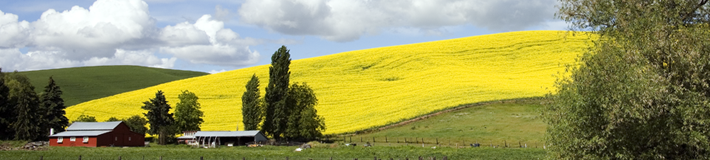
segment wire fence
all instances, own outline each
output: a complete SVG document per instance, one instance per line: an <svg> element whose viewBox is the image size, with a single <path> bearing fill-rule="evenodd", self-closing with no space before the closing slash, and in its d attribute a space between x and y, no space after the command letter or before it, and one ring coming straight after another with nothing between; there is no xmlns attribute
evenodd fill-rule
<svg viewBox="0 0 710 160"><path fill-rule="evenodd" d="M448 160L447 156L438 157L426 156L401 157L393 158L380 158L376 157L350 158L327 157L305 158L289 157L277 158L255 157L250 158L237 156L229 158L207 158L203 157L195 158L175 158L153 157L148 157L144 156L140 157L130 156L125 157L121 156L117 157L88 156L68 157L52 157L38 156L37 158L40 160L374 160L438 160ZM34 159L32 158L26 158L29 159Z"/></svg>

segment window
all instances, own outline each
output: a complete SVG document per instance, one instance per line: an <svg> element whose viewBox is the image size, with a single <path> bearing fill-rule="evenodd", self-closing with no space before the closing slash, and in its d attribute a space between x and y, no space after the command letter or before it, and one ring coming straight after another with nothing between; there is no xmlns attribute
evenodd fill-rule
<svg viewBox="0 0 710 160"><path fill-rule="evenodd" d="M57 143L60 144L63 142L63 137L58 137L57 139Z"/></svg>
<svg viewBox="0 0 710 160"><path fill-rule="evenodd" d="M75 137L70 137L70 141L74 142L76 140Z"/></svg>
<svg viewBox="0 0 710 160"><path fill-rule="evenodd" d="M84 136L83 139L83 143L88 143L89 139L89 137L88 136Z"/></svg>
<svg viewBox="0 0 710 160"><path fill-rule="evenodd" d="M117 141L117 137L115 137L115 141Z"/></svg>
<svg viewBox="0 0 710 160"><path fill-rule="evenodd" d="M131 141L131 137L130 136L128 140Z"/></svg>

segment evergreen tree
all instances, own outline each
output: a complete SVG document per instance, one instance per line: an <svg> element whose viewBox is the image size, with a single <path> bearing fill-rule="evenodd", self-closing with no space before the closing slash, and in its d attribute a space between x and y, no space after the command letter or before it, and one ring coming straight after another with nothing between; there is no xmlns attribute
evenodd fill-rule
<svg viewBox="0 0 710 160"><path fill-rule="evenodd" d="M142 102L145 104L140 108L149 111L143 115L147 117L150 126L149 133L152 134L159 134L159 144L163 145L167 143L168 134L172 133L174 129L173 127L174 121L173 114L169 113L169 111L171 108L167 103L166 99L162 91L159 90L155 95L155 98L152 98L148 101Z"/></svg>
<svg viewBox="0 0 710 160"><path fill-rule="evenodd" d="M53 128L57 132L63 131L68 126L69 122L65 114L65 110L64 101L61 97L62 93L63 93L60 88L50 76L48 84L45 88L44 92L41 97L40 108L47 114L44 114L42 120L46 121L43 126L43 130L49 130L49 128Z"/></svg>
<svg viewBox="0 0 710 160"><path fill-rule="evenodd" d="M265 120L262 129L266 134L271 136L277 140L281 140L281 138L285 132L287 126L289 111L285 102L288 95L288 91L290 75L289 67L291 61L289 51L285 46L281 46L271 57L272 62L269 71L270 78L267 88L266 86L265 101L266 105L265 110Z"/></svg>
<svg viewBox="0 0 710 160"><path fill-rule="evenodd" d="M251 79L246 86L246 90L242 97L242 110L243 118L244 130L257 130L259 125L264 117L263 113L264 111L261 99L260 98L259 81L258 77L254 74Z"/></svg>
<svg viewBox="0 0 710 160"><path fill-rule="evenodd" d="M289 114L285 136L290 140L306 141L314 139L322 135L321 132L325 130L324 119L317 115L317 111L314 109L318 102L317 98L313 90L305 83L300 84L295 83L290 86L288 94L287 103L289 110Z"/></svg>
<svg viewBox="0 0 710 160"><path fill-rule="evenodd" d="M15 112L14 114L16 117L11 124L14 131L14 139L21 140L37 140L44 136L48 136L49 130L43 131L41 127L42 123L41 119L43 114L39 107L39 99L28 77L14 71L14 73L5 76L10 79L7 84L10 91L9 93L10 101L14 106L13 108Z"/></svg>
<svg viewBox="0 0 710 160"><path fill-rule="evenodd" d="M0 67L0 140L8 140L13 138L14 132L12 129L11 125L14 121L15 116L14 111L14 105L10 101L9 95L10 90L6 85L6 80L5 76Z"/></svg>
<svg viewBox="0 0 710 160"><path fill-rule="evenodd" d="M185 90L178 97L181 101L177 103L174 115L175 113L175 125L177 132L184 131L200 131L200 125L204 122L202 118L204 116L202 111L200 109L200 104L198 101L199 98L192 92Z"/></svg>

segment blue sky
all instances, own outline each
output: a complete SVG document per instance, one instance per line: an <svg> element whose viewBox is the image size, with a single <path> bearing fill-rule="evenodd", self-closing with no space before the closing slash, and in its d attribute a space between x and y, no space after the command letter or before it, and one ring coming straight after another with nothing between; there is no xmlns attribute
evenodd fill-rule
<svg viewBox="0 0 710 160"><path fill-rule="evenodd" d="M99 65L134 65L208 72L218 72L271 63L269 57L280 45L285 45L291 50L292 60L308 58L354 50L431 41L521 30L564 30L567 24L554 18L556 0L329 0L216 0L198 1L176 0L25 0L21 1L1 0L0 5L0 66L5 71L17 70L21 71Z"/></svg>

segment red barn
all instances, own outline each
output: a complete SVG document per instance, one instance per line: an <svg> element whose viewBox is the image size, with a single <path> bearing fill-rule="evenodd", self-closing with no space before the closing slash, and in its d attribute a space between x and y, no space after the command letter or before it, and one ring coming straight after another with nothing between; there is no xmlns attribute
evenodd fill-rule
<svg viewBox="0 0 710 160"><path fill-rule="evenodd" d="M128 126L121 121L115 121L111 122L75 122L64 131L50 136L50 146L82 146L87 147L110 146L144 146L144 135L139 133L132 132Z"/></svg>

